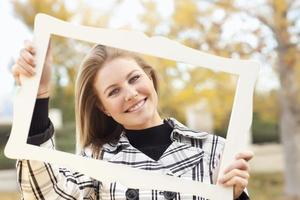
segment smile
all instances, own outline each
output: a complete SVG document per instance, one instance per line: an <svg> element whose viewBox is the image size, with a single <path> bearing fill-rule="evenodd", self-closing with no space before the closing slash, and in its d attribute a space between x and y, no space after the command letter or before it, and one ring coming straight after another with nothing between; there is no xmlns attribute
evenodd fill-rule
<svg viewBox="0 0 300 200"><path fill-rule="evenodd" d="M133 106L129 108L129 109L125 111L126 113L133 112L140 110L140 108L142 108L145 103L147 99L148 98L146 98L142 100Z"/></svg>

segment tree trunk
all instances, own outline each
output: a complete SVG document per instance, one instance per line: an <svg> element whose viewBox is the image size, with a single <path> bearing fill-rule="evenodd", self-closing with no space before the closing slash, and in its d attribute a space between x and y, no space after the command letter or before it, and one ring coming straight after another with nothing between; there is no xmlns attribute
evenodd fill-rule
<svg viewBox="0 0 300 200"><path fill-rule="evenodd" d="M286 58L288 49L279 52L278 57L279 61L279 65L278 69L280 78L281 88L279 93L280 105L281 106L280 125L281 140L284 147L285 165L284 178L285 176L285 193L289 199L300 200L300 133L300 104L299 97L300 91L299 84L297 80L296 66L296 62L288 62L289 59Z"/></svg>

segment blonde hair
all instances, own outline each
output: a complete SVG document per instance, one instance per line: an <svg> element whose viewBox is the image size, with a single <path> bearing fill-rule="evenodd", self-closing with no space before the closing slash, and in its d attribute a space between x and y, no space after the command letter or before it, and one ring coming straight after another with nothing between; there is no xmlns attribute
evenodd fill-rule
<svg viewBox="0 0 300 200"><path fill-rule="evenodd" d="M123 126L110 117L104 114L99 107L101 103L94 88L94 84L97 72L102 67L104 63L120 57L134 59L137 63L151 78L153 82L155 90L157 91L157 77L153 68L144 61L141 57L134 53L114 48L101 45L95 45L82 61L76 80L75 91L75 111L76 127L77 139L79 139L80 150L91 145L93 152L98 152L105 143L112 143L117 142L123 129Z"/></svg>

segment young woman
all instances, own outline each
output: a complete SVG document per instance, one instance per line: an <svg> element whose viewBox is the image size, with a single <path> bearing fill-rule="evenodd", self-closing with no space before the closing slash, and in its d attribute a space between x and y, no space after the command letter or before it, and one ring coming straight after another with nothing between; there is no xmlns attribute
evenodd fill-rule
<svg viewBox="0 0 300 200"><path fill-rule="evenodd" d="M158 113L157 78L154 69L141 58L135 54L125 51L96 44L84 59L79 70L75 88L75 108L76 124L82 150L82 155L118 164L127 165L139 169L152 170L165 174L196 181L213 184L217 181L225 186L234 186L234 199L249 199L245 191L249 177L249 164L247 163L254 155L250 152L242 152L236 156L236 160L229 165L221 179L216 180L221 156L225 142L223 138L205 133L191 130L173 118L162 119ZM17 162L18 179L24 199L203 199L199 197L174 192L151 190L142 190L138 188L129 188L117 182L108 184L100 182L84 175L52 164L26 160L21 160ZM52 138L54 131L53 126L48 117L49 85L51 72L51 53L48 52L40 84L28 138L28 143L54 148ZM32 43L27 41L24 49L21 50L20 55L12 70L17 84L21 85L20 76L32 77L35 73L35 66L34 62L35 50Z"/></svg>

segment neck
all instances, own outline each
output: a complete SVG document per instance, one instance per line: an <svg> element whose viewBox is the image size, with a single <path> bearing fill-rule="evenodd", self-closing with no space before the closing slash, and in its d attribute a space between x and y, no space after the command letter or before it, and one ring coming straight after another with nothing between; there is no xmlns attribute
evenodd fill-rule
<svg viewBox="0 0 300 200"><path fill-rule="evenodd" d="M130 130L140 130L149 128L163 124L163 120L158 113L157 111L156 113L152 119L142 124L137 125L133 126L124 126L125 129Z"/></svg>

